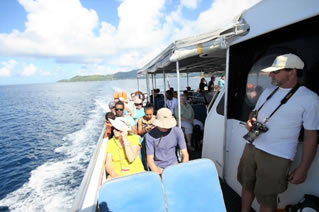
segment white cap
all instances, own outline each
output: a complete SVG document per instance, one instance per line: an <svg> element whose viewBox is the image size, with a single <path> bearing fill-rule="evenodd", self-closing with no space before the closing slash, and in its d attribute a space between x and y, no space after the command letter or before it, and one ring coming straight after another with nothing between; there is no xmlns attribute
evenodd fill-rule
<svg viewBox="0 0 319 212"><path fill-rule="evenodd" d="M269 67L261 70L261 71L266 72L271 72L283 69L303 69L304 67L304 62L297 56L293 54L289 53L290 54L286 54L278 56L277 56L272 65L272 66Z"/></svg>
<svg viewBox="0 0 319 212"><path fill-rule="evenodd" d="M109 119L109 120L114 128L115 128L121 131L131 131L131 127L129 121L124 117L116 117L115 120Z"/></svg>

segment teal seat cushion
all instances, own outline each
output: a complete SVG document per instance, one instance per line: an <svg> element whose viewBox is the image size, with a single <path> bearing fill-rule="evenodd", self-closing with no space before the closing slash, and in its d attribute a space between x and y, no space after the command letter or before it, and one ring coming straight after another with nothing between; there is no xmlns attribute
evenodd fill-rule
<svg viewBox="0 0 319 212"><path fill-rule="evenodd" d="M99 191L98 201L99 205L100 211L107 212L138 212L145 211L164 212L166 211L163 190L161 180L158 174L151 172L142 172L144 173L139 173L128 176L118 178L108 181L102 185Z"/></svg>
<svg viewBox="0 0 319 212"><path fill-rule="evenodd" d="M222 192L217 171L213 162L208 159L198 159L168 167L163 171L162 178L167 203L168 211L171 212L198 211L212 211L221 212L226 211Z"/></svg>

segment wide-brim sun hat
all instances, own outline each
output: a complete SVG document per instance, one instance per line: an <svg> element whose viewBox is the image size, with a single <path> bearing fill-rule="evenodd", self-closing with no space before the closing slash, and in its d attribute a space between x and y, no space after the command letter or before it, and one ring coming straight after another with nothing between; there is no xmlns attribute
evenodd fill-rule
<svg viewBox="0 0 319 212"><path fill-rule="evenodd" d="M111 121L112 126L118 130L123 131L131 131L131 127L129 122L126 118L122 117L116 117L115 120L109 119L110 123Z"/></svg>
<svg viewBox="0 0 319 212"><path fill-rule="evenodd" d="M158 110L156 117L153 121L152 124L158 127L168 129L172 128L176 126L176 120L173 116L171 112L168 108L160 108L162 109Z"/></svg>
<svg viewBox="0 0 319 212"><path fill-rule="evenodd" d="M284 69L297 69L302 70L304 67L304 63L297 55L289 53L290 54L286 54L282 55L276 57L272 65L272 66L265 68L260 71L264 72L268 72L268 73Z"/></svg>

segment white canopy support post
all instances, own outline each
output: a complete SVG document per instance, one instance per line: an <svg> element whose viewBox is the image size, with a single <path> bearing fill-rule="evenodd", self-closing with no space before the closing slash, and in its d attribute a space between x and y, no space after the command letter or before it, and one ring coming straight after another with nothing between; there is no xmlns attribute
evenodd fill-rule
<svg viewBox="0 0 319 212"><path fill-rule="evenodd" d="M155 84L154 88L156 89L157 88L156 79L156 72L154 75L154 86Z"/></svg>
<svg viewBox="0 0 319 212"><path fill-rule="evenodd" d="M187 87L189 87L189 72L187 72Z"/></svg>
<svg viewBox="0 0 319 212"><path fill-rule="evenodd" d="M153 104L155 104L155 100L154 89L154 74L152 74L152 92L151 90Z"/></svg>
<svg viewBox="0 0 319 212"><path fill-rule="evenodd" d="M227 125L228 112L227 111L228 102L228 98L226 98L228 95L228 86L229 66L229 62L230 48L228 47L226 51L226 64L225 79L225 83L224 87L225 91L224 96L225 96L224 101L224 129L226 129ZM226 169L225 165L226 163L226 159L227 159L226 155L227 154L223 154L223 162L222 160L223 168L222 166L223 170L221 176L221 177L223 180L225 175ZM227 140L227 135L226 130L224 130L224 136L223 134L224 139L223 146L223 151L224 153L226 152Z"/></svg>
<svg viewBox="0 0 319 212"><path fill-rule="evenodd" d="M147 72L146 77L147 84L146 82L147 86L147 102L151 101L150 100L149 95L150 91L149 84L149 75Z"/></svg>
<svg viewBox="0 0 319 212"><path fill-rule="evenodd" d="M163 70L163 79L164 83L163 81L164 89L164 104L165 106L163 107L166 107L166 100L167 102L166 95L166 77L165 70Z"/></svg>
<svg viewBox="0 0 319 212"><path fill-rule="evenodd" d="M137 89L139 92L139 77L137 77Z"/></svg>
<svg viewBox="0 0 319 212"><path fill-rule="evenodd" d="M180 78L179 65L179 61L176 61L176 65L177 79L177 89L178 105L178 125L181 129L181 112L180 97Z"/></svg>

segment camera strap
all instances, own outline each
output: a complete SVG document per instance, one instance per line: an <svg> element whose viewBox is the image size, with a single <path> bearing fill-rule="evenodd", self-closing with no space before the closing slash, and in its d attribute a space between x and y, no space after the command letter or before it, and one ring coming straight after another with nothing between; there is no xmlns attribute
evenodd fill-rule
<svg viewBox="0 0 319 212"><path fill-rule="evenodd" d="M265 123L264 121L264 125L280 107L288 101L297 90L300 86L298 82L287 94L281 101L277 108L272 112L268 118L266 118ZM262 108L267 101L278 91L279 87L277 87L267 98L265 101L257 111L257 115L258 115L258 113ZM255 117L257 118L257 116Z"/></svg>

